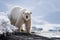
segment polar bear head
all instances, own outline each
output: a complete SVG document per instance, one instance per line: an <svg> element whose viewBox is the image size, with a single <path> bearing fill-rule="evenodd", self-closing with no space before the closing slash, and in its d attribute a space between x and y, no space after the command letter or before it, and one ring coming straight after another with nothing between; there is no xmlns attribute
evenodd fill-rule
<svg viewBox="0 0 60 40"><path fill-rule="evenodd" d="M31 16L32 12L28 11L24 11L23 14L23 18L26 22L27 21L31 19Z"/></svg>

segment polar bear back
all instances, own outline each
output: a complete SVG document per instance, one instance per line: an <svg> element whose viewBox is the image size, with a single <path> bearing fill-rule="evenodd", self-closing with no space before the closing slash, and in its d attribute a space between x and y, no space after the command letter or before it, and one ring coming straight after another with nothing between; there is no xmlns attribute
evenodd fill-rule
<svg viewBox="0 0 60 40"><path fill-rule="evenodd" d="M15 20L15 21L22 18L26 20L26 17L24 17L28 14L26 13L30 14L32 13L28 10L24 8L19 7L15 7L11 10L10 15L10 20L11 18ZM31 19L30 16L29 19Z"/></svg>
<svg viewBox="0 0 60 40"><path fill-rule="evenodd" d="M16 20L19 16L19 15L23 14L21 12L21 8L20 7L16 7L11 10L11 15L9 16L14 17L12 18Z"/></svg>

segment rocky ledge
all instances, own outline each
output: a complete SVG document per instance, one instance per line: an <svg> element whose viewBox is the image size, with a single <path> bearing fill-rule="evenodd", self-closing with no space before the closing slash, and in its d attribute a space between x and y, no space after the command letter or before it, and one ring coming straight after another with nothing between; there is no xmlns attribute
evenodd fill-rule
<svg viewBox="0 0 60 40"><path fill-rule="evenodd" d="M33 34L25 33L18 32L8 33L8 31L5 35L5 33L2 35L0 35L0 40L60 40L60 38L49 38L37 35Z"/></svg>

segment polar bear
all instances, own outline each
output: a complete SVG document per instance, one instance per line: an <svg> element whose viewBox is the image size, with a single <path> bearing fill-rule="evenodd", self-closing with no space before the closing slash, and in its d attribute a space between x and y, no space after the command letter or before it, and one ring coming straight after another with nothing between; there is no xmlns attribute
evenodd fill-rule
<svg viewBox="0 0 60 40"><path fill-rule="evenodd" d="M25 25L25 27L26 31L24 32L30 33L31 25L31 14L33 13L24 8L19 7L15 7L11 10L10 14L9 19L10 17L11 24L18 27L19 32L21 32L22 26L24 23Z"/></svg>

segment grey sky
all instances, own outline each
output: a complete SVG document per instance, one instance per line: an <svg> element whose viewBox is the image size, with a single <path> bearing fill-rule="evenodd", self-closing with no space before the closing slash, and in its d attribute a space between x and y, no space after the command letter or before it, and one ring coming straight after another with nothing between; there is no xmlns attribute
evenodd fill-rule
<svg viewBox="0 0 60 40"><path fill-rule="evenodd" d="M28 8L29 9L32 11L33 16L42 16L42 20L43 19L49 22L50 23L56 24L60 24L60 0L0 0L0 12L5 12L9 10L8 6L9 8L10 5L14 6L12 5L17 5ZM8 4L8 5L7 6L7 4Z"/></svg>

